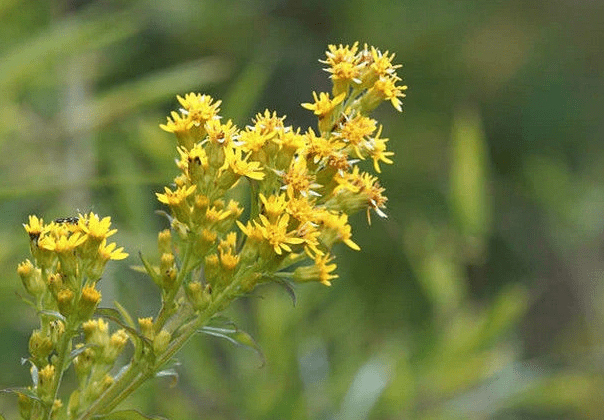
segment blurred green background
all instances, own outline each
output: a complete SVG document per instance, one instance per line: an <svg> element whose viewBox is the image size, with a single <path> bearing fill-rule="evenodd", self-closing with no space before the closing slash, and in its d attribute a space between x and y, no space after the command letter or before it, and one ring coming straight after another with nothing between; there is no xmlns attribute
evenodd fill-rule
<svg viewBox="0 0 604 420"><path fill-rule="evenodd" d="M132 255L128 260L112 263L101 284L105 306L117 299L139 317L154 314L159 296L151 281L128 269L139 251L154 256L156 232L165 226L153 194L176 175L174 138L157 127L177 104L174 95L201 91L223 100L222 115L243 127L255 113L272 108L294 126L316 126L313 116L298 104L312 101L311 92L331 89L319 61L329 43L365 42L395 53L409 91L401 115L385 104L375 113L395 154L395 165L383 167L382 182L389 197L387 219L374 218L370 228L363 213L353 218L355 240L363 250L338 249L339 278L330 289L317 284L298 287L296 308L282 288L263 287L228 310L227 315L253 335L265 353L266 365L252 352L208 336L198 336L178 356L178 382L159 377L122 405L175 420L294 419L604 419L603 333L604 221L604 3L595 1L537 1L355 0L339 1L119 0L93 1L3 0L0 6L0 264L4 273L0 288L0 387L28 385L28 368L20 364L37 317L16 295L22 291L15 264L29 256L27 236L21 226L33 212L48 220L91 210L111 217L120 232L113 238ZM17 418L15 397L2 396L0 410L8 419Z"/></svg>

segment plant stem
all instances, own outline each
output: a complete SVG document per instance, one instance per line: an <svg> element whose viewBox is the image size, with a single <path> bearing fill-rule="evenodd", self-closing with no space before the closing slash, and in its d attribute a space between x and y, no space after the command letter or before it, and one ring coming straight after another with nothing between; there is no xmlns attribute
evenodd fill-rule
<svg viewBox="0 0 604 420"><path fill-rule="evenodd" d="M66 319L66 329L59 341L57 348L58 357L55 366L55 374L51 389L51 400L48 406L44 407L47 411L45 416L47 420L51 419L53 403L57 398L59 389L71 349L71 340L74 334L73 328L69 319Z"/></svg>
<svg viewBox="0 0 604 420"><path fill-rule="evenodd" d="M195 333L218 312L223 308L224 303L232 301L238 294L239 286L244 280L246 276L240 276L217 296L206 310L183 328L183 333L176 338L160 356L150 365L144 366L145 360L136 363L132 361L126 372L121 376L95 401L79 416L76 420L88 420L96 416L110 413L116 406L156 373L159 369L173 357Z"/></svg>

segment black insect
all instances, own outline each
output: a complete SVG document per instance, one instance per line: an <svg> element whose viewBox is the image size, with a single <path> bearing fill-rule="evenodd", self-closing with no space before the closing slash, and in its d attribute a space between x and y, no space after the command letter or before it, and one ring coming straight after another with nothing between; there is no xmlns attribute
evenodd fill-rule
<svg viewBox="0 0 604 420"><path fill-rule="evenodd" d="M58 218L53 221L56 223L63 223L76 224L80 221L79 217L75 216L72 217L70 217Z"/></svg>

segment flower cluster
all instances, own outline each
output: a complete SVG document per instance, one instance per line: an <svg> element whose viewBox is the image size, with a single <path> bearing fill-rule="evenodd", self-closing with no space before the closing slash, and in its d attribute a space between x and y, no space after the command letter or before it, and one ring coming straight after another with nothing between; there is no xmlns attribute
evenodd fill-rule
<svg viewBox="0 0 604 420"><path fill-rule="evenodd" d="M318 133L311 128L304 130L286 125L285 118L267 110L256 115L251 124L240 130L229 120L224 122L220 115L220 102L206 95L191 93L177 98L182 108L172 114L161 128L177 135L180 173L175 179L173 187L157 194L158 200L171 208L173 230L179 233L180 239L196 244L194 254L204 276L189 288L216 291L235 285L242 292L248 291L259 282L287 278L299 281L317 281L327 285L335 278L332 247L341 242L356 250L360 248L352 241L348 215L362 209L373 210L382 217L386 199L377 177L361 170L357 163L370 158L377 173L381 163L390 164L393 153L386 150L387 139L381 137L383 127L367 115L381 102L388 101L399 111L406 86L398 86L397 65L392 64L393 56L366 45L361 50L356 42L353 46L330 46L324 61L333 83L332 94L313 92L314 102L301 104L318 116ZM240 186L243 179L250 185L250 197L243 198ZM250 200L247 221L241 221L244 200ZM310 267L301 265L305 259L312 262Z"/></svg>
<svg viewBox="0 0 604 420"><path fill-rule="evenodd" d="M101 218L93 213L58 219L48 224L35 216L29 216L29 223L24 226L30 238L30 246L33 262L26 260L19 265L17 270L26 291L34 299L31 303L39 313L40 327L34 330L29 341L29 346L34 398L21 393L20 398L21 413L24 418L41 418L49 407L53 414L64 404L57 397L57 390L64 368L69 362L70 342L81 326L87 331L86 325L97 322L90 320L101 299L101 294L95 287L108 260L120 260L129 256L113 243L108 244L107 239L117 231L110 228L111 222L109 217ZM106 368L90 376L90 371L79 373L80 391L94 397L100 393L97 375L105 376L126 342L125 332L121 329L106 341L106 353L114 354L113 360L104 355ZM87 348L85 352L90 362L103 355L98 345L96 349ZM79 355L72 360L76 366L83 356ZM88 333L86 339L79 347L89 343ZM120 338L118 346L116 337Z"/></svg>
<svg viewBox="0 0 604 420"><path fill-rule="evenodd" d="M318 116L318 129L299 129L286 124L285 117L268 110L257 114L250 125L240 128L220 117L220 102L207 95L192 93L177 97L182 108L172 113L160 128L176 135L179 173L171 185L155 195L169 210L170 228L158 233L159 255L155 264L141 255L142 268L161 290L161 306L156 316L135 320L116 302L117 309L97 309L101 296L96 286L108 261L126 258L124 251L106 240L115 233L108 217L101 219L94 213L59 219L47 224L33 215L26 226L34 262L24 261L17 270L42 322L30 339L30 358L33 386L18 394L22 417L29 420L105 418L128 395L156 374L193 335L204 330L222 336L236 331L238 337L246 337L241 331L208 326L228 304L261 283L276 282L291 288L290 282L319 282L327 286L337 277L332 248L341 242L356 251L361 248L353 241L348 216L361 210L374 211L383 218L386 199L377 177L361 168L364 160L379 174L381 164L392 164L381 124L367 115L382 102L388 101L400 112L406 86L399 86L392 54L356 44L349 46L329 46L325 63L333 83L332 93L313 92L314 102L301 105ZM64 371L73 365L78 384L64 410L58 391ZM114 376L116 360L130 340L133 350L128 362ZM122 328L110 334L108 319Z"/></svg>

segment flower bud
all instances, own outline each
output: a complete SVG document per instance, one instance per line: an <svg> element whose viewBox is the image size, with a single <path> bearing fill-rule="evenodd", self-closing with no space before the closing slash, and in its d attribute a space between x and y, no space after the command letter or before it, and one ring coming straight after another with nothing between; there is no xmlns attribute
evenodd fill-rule
<svg viewBox="0 0 604 420"><path fill-rule="evenodd" d="M124 329L120 329L111 335L109 342L105 349L104 356L103 356L105 363L112 365L122 351L128 341L128 335Z"/></svg>
<svg viewBox="0 0 604 420"><path fill-rule="evenodd" d="M50 337L49 337L40 330L34 330L30 338L29 343L29 351L33 359L38 360L45 360L54 348L53 343Z"/></svg>
<svg viewBox="0 0 604 420"><path fill-rule="evenodd" d="M86 320L90 319L94 312L101 299L101 293L92 286L87 286L82 289L82 293L78 305L78 315L81 320Z"/></svg>
<svg viewBox="0 0 604 420"><path fill-rule="evenodd" d="M85 380L88 376L92 367L93 362L95 359L95 351L91 348L87 348L84 350L74 358L73 362L77 377L81 381ZM81 344L77 344L76 349L84 345Z"/></svg>
<svg viewBox="0 0 604 420"><path fill-rule="evenodd" d="M155 337L155 333L153 325L153 320L150 316L145 318L139 318L138 321L141 334L145 337L151 340Z"/></svg>
<svg viewBox="0 0 604 420"><path fill-rule="evenodd" d="M211 288L209 284L204 287L199 281L193 281L188 284L185 289L188 300L196 311L202 311L208 306L211 301Z"/></svg>
<svg viewBox="0 0 604 420"><path fill-rule="evenodd" d="M37 388L38 392L38 396L44 401L48 399L54 397L51 395L52 391L52 385L54 380L55 374L55 367L52 365L47 365L38 371L38 384Z"/></svg>
<svg viewBox="0 0 604 420"><path fill-rule="evenodd" d="M60 320L53 320L55 321L51 321L49 325L50 329L50 338L52 343L56 346L56 345L61 337L65 331L65 327L64 323Z"/></svg>
<svg viewBox="0 0 604 420"><path fill-rule="evenodd" d="M160 253L164 254L165 253L171 253L172 251L172 244L171 231L168 229L166 229L159 232L158 237L158 248L160 252Z"/></svg>
<svg viewBox="0 0 604 420"><path fill-rule="evenodd" d="M24 287L29 294L33 296L38 296L43 293L45 289L45 285L41 277L41 270L37 268L28 260L26 260L18 265L17 271L22 280Z"/></svg>
<svg viewBox="0 0 604 420"><path fill-rule="evenodd" d="M59 411L63 406L63 404L61 400L59 399L55 399L53 402L51 410L51 420L52 420L56 419L59 413Z"/></svg>
<svg viewBox="0 0 604 420"><path fill-rule="evenodd" d="M96 319L87 321L82 324L82 328L84 332L86 343L95 345L101 348L105 348L109 344L108 323L101 318Z"/></svg>
<svg viewBox="0 0 604 420"><path fill-rule="evenodd" d="M63 285L62 275L58 273L53 273L55 274L50 274L47 279L47 284L48 288L52 294L55 298L56 299L58 299L58 293L62 290L64 289L64 283Z"/></svg>
<svg viewBox="0 0 604 420"><path fill-rule="evenodd" d="M67 316L72 312L73 306L74 294L71 290L67 289L62 289L57 295L57 300L59 311L62 315Z"/></svg>
<svg viewBox="0 0 604 420"><path fill-rule="evenodd" d="M153 349L155 354L158 355L164 352L167 348L170 343L171 338L171 334L166 330L161 330L156 336L153 341Z"/></svg>

